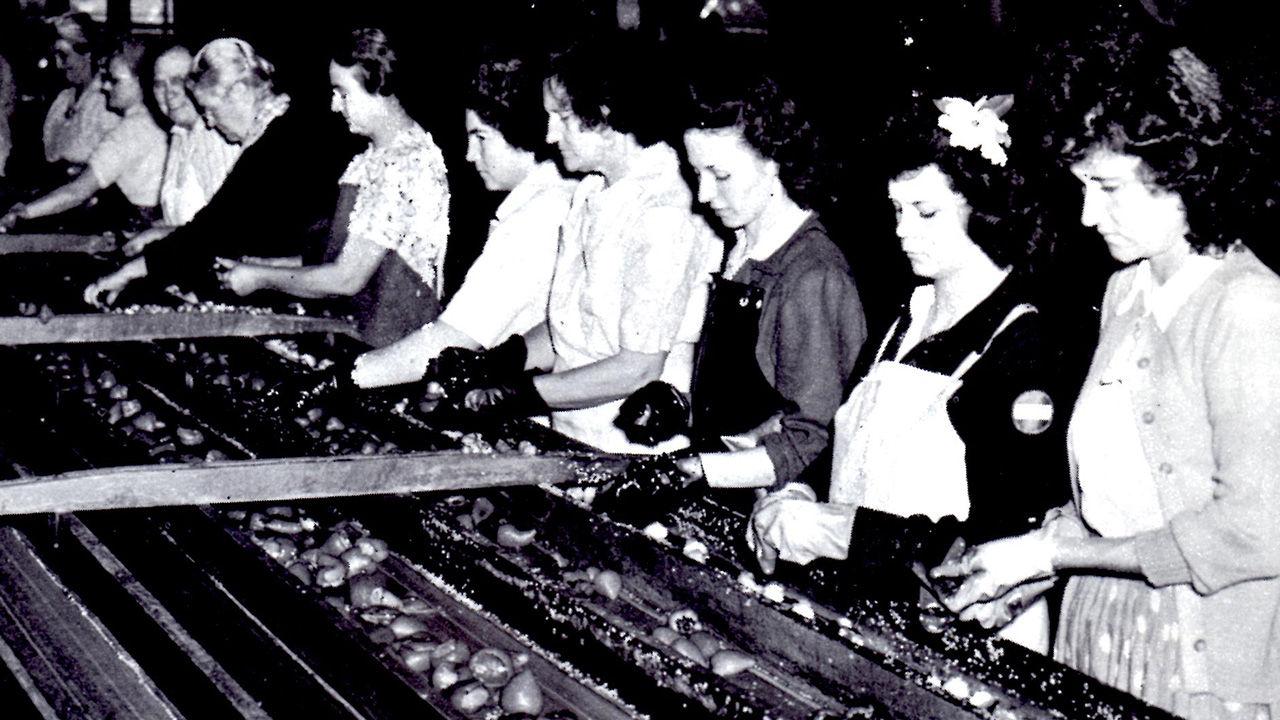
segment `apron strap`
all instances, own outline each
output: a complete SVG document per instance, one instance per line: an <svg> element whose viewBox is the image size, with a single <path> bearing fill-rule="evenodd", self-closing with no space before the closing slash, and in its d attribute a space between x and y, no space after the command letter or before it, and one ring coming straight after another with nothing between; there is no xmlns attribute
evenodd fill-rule
<svg viewBox="0 0 1280 720"><path fill-rule="evenodd" d="M1014 307L995 330L984 346L980 351L972 352L963 359L951 376L953 378L961 378L988 351L998 336L1014 322L1025 314L1039 312L1033 304L1023 303Z"/></svg>

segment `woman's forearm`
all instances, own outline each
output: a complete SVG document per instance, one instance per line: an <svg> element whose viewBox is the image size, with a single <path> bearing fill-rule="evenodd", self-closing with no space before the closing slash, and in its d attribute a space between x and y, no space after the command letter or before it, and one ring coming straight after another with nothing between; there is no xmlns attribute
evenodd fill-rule
<svg viewBox="0 0 1280 720"><path fill-rule="evenodd" d="M293 296L307 298L322 298L334 296L352 296L365 286L359 279L342 272L334 263L296 268L281 268L256 265L246 265L257 277L257 284L260 289L273 289Z"/></svg>
<svg viewBox="0 0 1280 720"><path fill-rule="evenodd" d="M1139 574L1141 569L1134 538L1106 538L1093 535L1082 537L1058 537L1054 539L1052 562L1055 571L1061 572L1082 571L1099 571L1126 574Z"/></svg>
<svg viewBox="0 0 1280 720"><path fill-rule="evenodd" d="M101 189L94 174L86 169L76 179L25 205L19 216L26 219L44 217L61 213L85 202Z"/></svg>
<svg viewBox="0 0 1280 720"><path fill-rule="evenodd" d="M658 379L666 359L666 353L645 353L623 350L619 354L576 369L540 376L534 379L536 388L548 406L554 409L576 409L595 406L624 398L650 382Z"/></svg>

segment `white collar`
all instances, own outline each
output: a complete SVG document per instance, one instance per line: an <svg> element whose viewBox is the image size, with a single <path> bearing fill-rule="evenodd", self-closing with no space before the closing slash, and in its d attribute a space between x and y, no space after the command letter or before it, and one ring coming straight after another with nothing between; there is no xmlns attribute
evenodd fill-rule
<svg viewBox="0 0 1280 720"><path fill-rule="evenodd" d="M750 260L763 262L771 257L791 239L795 234L812 216L812 211L802 210L796 217L796 221L775 227L771 234L758 240L754 246L747 248L745 241L745 230L740 228L734 231L737 241L731 250L725 264L724 277L731 278Z"/></svg>
<svg viewBox="0 0 1280 720"><path fill-rule="evenodd" d="M1133 307L1139 297L1143 297L1143 306L1146 312L1152 315L1161 331L1166 330L1173 318L1190 297L1222 263L1223 258L1200 254L1192 254L1175 273L1162 284L1156 284L1149 260L1144 260L1137 266L1130 292L1117 307L1117 314L1125 313Z"/></svg>
<svg viewBox="0 0 1280 720"><path fill-rule="evenodd" d="M501 221L529 202L545 188L563 180L554 161L546 160L537 164L524 179L519 182L507 195L498 207L495 213L495 219Z"/></svg>

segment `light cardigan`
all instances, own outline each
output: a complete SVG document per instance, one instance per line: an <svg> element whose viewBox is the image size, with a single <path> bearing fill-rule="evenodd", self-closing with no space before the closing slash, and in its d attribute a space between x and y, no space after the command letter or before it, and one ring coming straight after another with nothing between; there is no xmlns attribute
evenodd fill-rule
<svg viewBox="0 0 1280 720"><path fill-rule="evenodd" d="M1139 341L1136 380L1130 386L1134 422L1159 496L1165 525L1134 538L1142 575L1154 588L1185 583L1195 591L1181 595L1178 608L1185 691L1210 693L1233 701L1280 704L1280 278L1243 246L1236 246L1185 303L1161 333L1140 298L1128 304L1139 267L1128 267L1111 277L1104 300L1099 345L1081 397L1096 386L1114 351L1138 323L1145 323Z"/></svg>

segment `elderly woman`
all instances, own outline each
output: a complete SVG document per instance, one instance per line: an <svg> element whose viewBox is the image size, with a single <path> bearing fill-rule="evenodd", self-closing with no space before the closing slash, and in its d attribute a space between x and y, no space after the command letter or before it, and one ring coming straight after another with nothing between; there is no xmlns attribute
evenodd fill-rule
<svg viewBox="0 0 1280 720"><path fill-rule="evenodd" d="M424 378L428 363L449 346L476 350L495 346L544 322L561 223L567 214L576 183L562 178L554 162L546 158L543 126L546 116L541 103L541 81L520 58L483 63L469 88L465 120L468 142L466 159L471 162L488 190L507 193L490 224L488 239L461 286L439 318L391 346L358 357L352 377L359 386L374 387L411 382Z"/></svg>
<svg viewBox="0 0 1280 720"><path fill-rule="evenodd" d="M449 233L448 215L449 195L443 158L431 135L409 116L394 93L400 85L396 54L380 29L356 30L336 51L328 69L333 90L333 110L343 115L352 134L370 138L370 148L353 159L339 182L353 198L345 225L345 241L334 261L292 269L225 259L222 282L240 297L261 290L275 290L301 297L353 296L365 289L381 267L389 263L408 267L409 278L401 267L383 271L375 296L360 304L359 323L363 339L378 347L398 340L439 315L445 251Z"/></svg>
<svg viewBox="0 0 1280 720"><path fill-rule="evenodd" d="M720 242L692 212L692 196L681 176L678 155L663 139L661 116L670 106L660 93L668 79L656 62L636 63L646 49L618 45L595 52L578 49L561 57L555 74L544 83L543 100L548 116L547 141L558 146L567 170L588 174L579 185L561 235L561 246L551 285L546 323L475 358L463 352L442 355L432 376L442 384L449 400L499 416L550 415L553 429L608 452L661 453L688 442L682 435L656 448L630 441L614 422L623 399L658 378L686 391L690 383L693 349L703 319L707 279L720 262ZM526 371L550 371L537 376Z"/></svg>
<svg viewBox="0 0 1280 720"><path fill-rule="evenodd" d="M1075 500L1049 516L1043 528L979 547L933 572L968 578L948 602L954 609L1022 590L1023 583L1058 574L1069 574L1054 652L1057 660L1181 716L1193 718L1264 718L1280 712L1280 540L1280 454L1280 278L1239 242L1238 229L1252 229L1245 197L1239 191L1249 171L1247 121L1225 101L1215 74L1185 47L1137 64L1127 82L1089 111L1084 131L1070 144L1071 170L1085 187L1081 223L1098 230L1114 258L1127 265L1110 279L1104 298L1099 346L1071 419L1069 444Z"/></svg>
<svg viewBox="0 0 1280 720"><path fill-rule="evenodd" d="M142 254L115 272L90 285L85 292L86 301L96 304L103 295L109 305L130 282L149 276L158 287L175 284L203 295L217 294L216 257L268 256L294 256L312 249L307 242L308 231L331 214L336 195L327 163L317 144L310 119L290 110L291 98L273 88L273 66L242 39L224 38L211 41L195 56L188 85L208 121L225 139L241 147L242 155L214 198L187 224L146 247Z"/></svg>
<svg viewBox="0 0 1280 720"><path fill-rule="evenodd" d="M139 72L146 52L142 44L130 41L109 57L101 84L109 108L123 119L104 136L88 157L86 168L70 182L35 200L14 205L0 220L0 230L10 230L18 221L55 215L79 206L102 191L115 188L125 201L112 203L122 209L122 217L111 219L127 229L145 228L158 213L160 187L167 148L166 135L158 126L144 103L144 86Z"/></svg>
<svg viewBox="0 0 1280 720"><path fill-rule="evenodd" d="M699 344L690 399L664 383L651 384L624 402L618 422L634 440L650 443L687 431L692 411L692 433L702 453L685 463L695 476L704 476L712 488L779 488L796 481L827 446L829 426L866 335L862 305L845 258L807 203L815 192L817 146L810 126L768 77L741 75L719 68L698 84L683 140L698 183L698 196L736 236L736 241L712 287L706 323Z"/></svg>
<svg viewBox="0 0 1280 720"><path fill-rule="evenodd" d="M63 71L70 86L56 96L46 116L43 126L44 158L49 163L65 162L74 165L84 164L105 136L120 123L120 117L108 109L94 55L100 51L102 30L85 12L59 15L51 22L57 34L53 47L55 64Z"/></svg>
<svg viewBox="0 0 1280 720"><path fill-rule="evenodd" d="M175 228L186 224L205 206L221 186L239 156L241 147L228 141L217 131L207 125L192 101L186 87L193 57L186 47L174 46L161 53L155 61L152 89L157 106L172 124L169 134L169 147L160 189L161 217L156 224L133 237L122 248L126 256L135 256L147 245L168 235Z"/></svg>
<svg viewBox="0 0 1280 720"><path fill-rule="evenodd" d="M806 488L789 487L764 497L754 509L750 539L767 571L778 558L803 564L818 557L849 559L862 589L879 594L918 594L918 582L904 570L917 560L933 565L957 536L971 542L1022 533L1067 495L1066 467L1056 453L1063 436L1063 423L1053 421L1053 407L1071 395L1061 389L1062 374L1025 272L1033 238L1015 194L1017 175L1007 163L1008 130L1000 116L1012 105L1012 96L979 99L945 98L935 103L943 113L923 143L906 143L887 191L897 216L896 232L913 270L921 280L887 334L878 342L865 374L836 414L829 503L817 503ZM1043 601L1004 629L1005 636L1043 653L1048 650L1048 613Z"/></svg>

